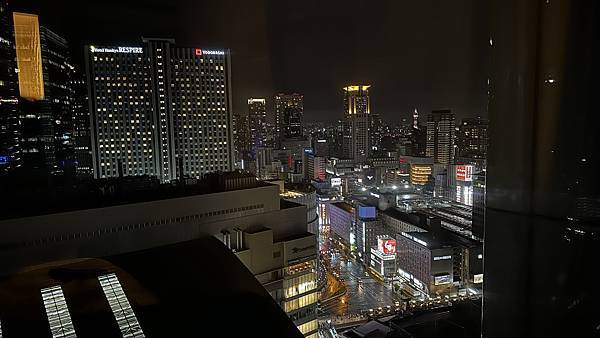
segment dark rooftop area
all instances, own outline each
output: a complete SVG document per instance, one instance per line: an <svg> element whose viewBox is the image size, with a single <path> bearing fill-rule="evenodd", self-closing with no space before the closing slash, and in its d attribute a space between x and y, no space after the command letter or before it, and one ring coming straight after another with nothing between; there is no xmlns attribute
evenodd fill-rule
<svg viewBox="0 0 600 338"><path fill-rule="evenodd" d="M5 219L34 216L54 213L97 208L183 197L259 187L270 186L271 185L254 179L246 181L253 183L246 183L238 184L235 189L227 188L224 181L241 177L246 179L248 174L238 172L207 174L203 180L194 180L193 184L160 184L157 178L145 176L104 179L75 182L65 181L55 178L51 181L46 180L43 184L36 181L24 186L21 181L17 184L7 176L0 179L0 202L4 211L0 215L0 219Z"/></svg>
<svg viewBox="0 0 600 338"><path fill-rule="evenodd" d="M60 285L64 294L76 334L80 337L121 337L119 328L97 277L115 273L146 337L190 337L194 336L233 337L303 337L292 322L253 276L232 253L213 237L207 238L100 259L88 259L56 262L25 269L21 272L3 277L0 281L0 315L3 335L10 337L50 337L49 326L40 291L44 288Z"/></svg>

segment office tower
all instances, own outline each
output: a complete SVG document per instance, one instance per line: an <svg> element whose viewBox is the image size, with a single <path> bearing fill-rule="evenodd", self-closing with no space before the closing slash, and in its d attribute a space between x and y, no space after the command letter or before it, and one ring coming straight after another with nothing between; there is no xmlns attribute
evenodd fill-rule
<svg viewBox="0 0 600 338"><path fill-rule="evenodd" d="M310 180L316 180L321 182L325 181L326 175L326 168L327 160L325 157L317 156L313 154L309 154L307 157L307 168L306 177Z"/></svg>
<svg viewBox="0 0 600 338"><path fill-rule="evenodd" d="M369 131L370 121L369 117L370 113L370 102L369 91L370 85L351 85L343 88L344 92L344 119L343 151L346 158L353 159L358 162L363 162L369 156L370 150L370 142Z"/></svg>
<svg viewBox="0 0 600 338"><path fill-rule="evenodd" d="M413 129L419 129L418 119L419 115L417 110L416 107L413 113Z"/></svg>
<svg viewBox="0 0 600 338"><path fill-rule="evenodd" d="M473 195L472 218L472 231L473 235L477 237L482 239L484 238L485 220L486 194L486 171L476 172L473 176Z"/></svg>
<svg viewBox="0 0 600 338"><path fill-rule="evenodd" d="M458 156L467 158L484 159L487 153L488 143L487 131L488 127L488 121L479 117L475 118L463 119L459 128L457 142L457 148Z"/></svg>
<svg viewBox="0 0 600 338"><path fill-rule="evenodd" d="M370 117L369 135L370 139L369 143L370 145L370 152L381 151L381 143L384 133L384 125L380 115L378 114L371 114Z"/></svg>
<svg viewBox="0 0 600 338"><path fill-rule="evenodd" d="M600 51L596 46L600 36L598 3L582 1L491 1L492 27L489 127L490 147L487 158L484 272L483 337L515 336L520 337L568 336L590 337L598 334L597 305L599 293L594 281L597 275L595 261L600 240L598 229L600 206L600 162L598 158L600 144L597 85Z"/></svg>
<svg viewBox="0 0 600 338"><path fill-rule="evenodd" d="M82 177L93 177L92 151L91 144L90 121L87 87L84 74L75 73L71 81L71 86L73 93L71 104L73 123L73 134L74 152L76 164L76 175Z"/></svg>
<svg viewBox="0 0 600 338"><path fill-rule="evenodd" d="M303 101L303 95L295 93L292 94L279 94L275 95L274 100L276 119L276 129L279 141L284 138L303 137L303 114L304 110Z"/></svg>
<svg viewBox="0 0 600 338"><path fill-rule="evenodd" d="M266 146L267 132L267 125L266 100L263 98L250 98L248 101L248 114L250 134L252 159L256 159L256 152L257 148Z"/></svg>
<svg viewBox="0 0 600 338"><path fill-rule="evenodd" d="M12 170L20 166L21 162L19 117L18 108L18 86L15 60L16 56L13 35L13 19L9 10L7 1L3 0L0 4L0 83L3 83L0 87L0 173Z"/></svg>
<svg viewBox="0 0 600 338"><path fill-rule="evenodd" d="M143 39L144 44L137 46L89 46L86 50L87 75L90 98L94 176L100 178L128 175L149 175L159 177L164 183L176 178L192 177L197 178L210 172L231 170L233 163L233 146L231 124L230 56L228 51L175 46L174 39Z"/></svg>
<svg viewBox="0 0 600 338"><path fill-rule="evenodd" d="M449 110L437 110L428 115L427 124L427 132L426 155L428 157L433 158L435 163L446 164L452 164L454 157L454 139L455 129L454 114Z"/></svg>
<svg viewBox="0 0 600 338"><path fill-rule="evenodd" d="M50 124L44 123L42 132L45 138L49 136L54 144L46 144L46 162L51 172L57 173L74 170L75 162L74 152L72 104L73 92L71 85L74 68L70 59L69 45L64 38L47 28L42 26L40 30L40 41L44 82L45 110L50 112Z"/></svg>
<svg viewBox="0 0 600 338"><path fill-rule="evenodd" d="M51 116L44 101L44 78L43 74L39 23L37 15L13 12L13 16L15 44L18 73L19 95L21 99L19 109L19 120L21 132L20 139L23 166L29 169L47 169L46 155L50 156L52 161L54 144L53 133L50 129L52 123Z"/></svg>
<svg viewBox="0 0 600 338"><path fill-rule="evenodd" d="M40 27L37 15L14 12L13 16L17 64L19 69L18 75L20 96L22 100L20 115L23 165L28 168L39 168L54 173L60 173L66 170L72 170L74 165L74 153L72 135L73 131L71 102L72 96L71 81L72 73L74 68L70 61L69 48L66 40L46 27Z"/></svg>
<svg viewBox="0 0 600 338"><path fill-rule="evenodd" d="M235 156L236 161L249 160L250 142L250 134L248 116L247 114L233 114L233 124L234 146L236 157Z"/></svg>

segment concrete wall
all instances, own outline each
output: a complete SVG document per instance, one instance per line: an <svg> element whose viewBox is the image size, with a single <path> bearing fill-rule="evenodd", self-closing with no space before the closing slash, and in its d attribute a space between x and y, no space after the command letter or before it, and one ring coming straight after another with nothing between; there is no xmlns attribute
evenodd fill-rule
<svg viewBox="0 0 600 338"><path fill-rule="evenodd" d="M99 257L149 248L198 238L209 235L216 235L219 239L221 230L230 230L235 227L243 229L252 226L263 226L272 228L275 240L294 234L306 233L306 208L300 205L288 203L286 208L279 210L280 202L276 185L256 188L125 205L9 220L0 222L0 258L2 265L0 273L6 273L23 266L42 263L53 260L82 257ZM229 209L230 213L209 214ZM237 208L250 208L247 210L233 210Z"/></svg>

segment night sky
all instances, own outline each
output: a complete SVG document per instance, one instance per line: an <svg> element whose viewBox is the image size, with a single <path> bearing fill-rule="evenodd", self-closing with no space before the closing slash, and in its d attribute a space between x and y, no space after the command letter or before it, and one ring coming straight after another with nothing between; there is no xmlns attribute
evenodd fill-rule
<svg viewBox="0 0 600 338"><path fill-rule="evenodd" d="M332 121L342 117L342 86L352 83L371 83L372 112L381 114L386 121L396 122L418 108L423 117L431 109L449 108L456 112L458 118L486 115L486 71L488 42L486 0L420 1L396 0L385 1L367 0L311 0L297 1L277 0L145 1L101 0L63 1L22 0L14 1L16 9L39 14L42 24L66 37L73 46L73 57L76 63L81 63L84 43L134 45L142 37L174 37L179 45L218 48L230 48L232 52L234 112L246 113L246 99L250 96L271 98L275 92L299 92L305 94L305 120Z"/></svg>

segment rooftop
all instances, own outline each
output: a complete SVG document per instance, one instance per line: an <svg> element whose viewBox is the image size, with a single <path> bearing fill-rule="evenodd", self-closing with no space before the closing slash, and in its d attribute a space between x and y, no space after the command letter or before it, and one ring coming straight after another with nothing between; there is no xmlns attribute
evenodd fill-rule
<svg viewBox="0 0 600 338"><path fill-rule="evenodd" d="M232 253L212 236L201 239L152 249L99 259L84 259L56 262L28 268L0 280L0 308L2 333L9 337L50 337L50 325L47 316L53 313L59 316L61 320L53 321L53 330L72 330L79 337L119 337L124 330L152 337L186 337L202 335L206 332L219 331L219 336L246 337L303 337L292 322L255 278ZM127 316L127 321L116 321L115 316Z"/></svg>
<svg viewBox="0 0 600 338"><path fill-rule="evenodd" d="M0 202L3 207L4 212L0 215L0 219L6 219L32 216L87 209L99 208L120 205L200 195L237 190L243 190L270 186L270 184L254 180L246 180L230 188L226 187L226 182L240 178L248 178L247 174L239 172L209 174L194 184L161 184L155 177L145 176L104 179L76 182L61 181L57 179L53 181L30 180L30 186L13 183L17 181L21 183L26 180L12 180L8 177L0 178Z"/></svg>
<svg viewBox="0 0 600 338"><path fill-rule="evenodd" d="M331 203L330 206L334 206L343 210L349 213L353 213L354 211L354 207L346 202L333 202L335 203Z"/></svg>

